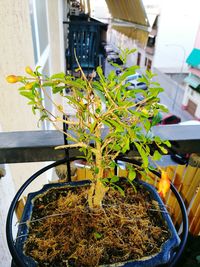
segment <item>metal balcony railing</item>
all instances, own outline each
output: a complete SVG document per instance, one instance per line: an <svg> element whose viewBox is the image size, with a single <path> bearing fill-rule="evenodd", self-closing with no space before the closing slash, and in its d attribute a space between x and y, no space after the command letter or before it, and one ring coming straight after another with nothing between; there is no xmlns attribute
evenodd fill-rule
<svg viewBox="0 0 200 267"><path fill-rule="evenodd" d="M187 125L167 125L163 126L155 126L153 129L153 133L165 139L170 140L172 146L169 153L177 154L192 154L188 164L181 165L172 161L169 156L164 156L160 164L163 169L167 172L170 179L180 193L185 203L187 210L189 221L189 228L190 232L197 236L200 232L200 156L194 156L194 153L200 154L200 125L189 126ZM57 131L33 131L31 132L18 132L0 133L0 163L14 163L31 162L54 161L66 158L66 150L56 150L53 148L64 143L63 137L61 133ZM172 192L169 192L165 200L167 206L174 222L178 230L182 228L182 220L179 206ZM81 155L78 149L69 149L69 158L79 156ZM84 172L80 170L81 174L88 178L88 172L87 168ZM135 155L135 151L131 151L125 156L132 157ZM154 179L154 184L156 187L157 180Z"/></svg>
<svg viewBox="0 0 200 267"><path fill-rule="evenodd" d="M79 64L86 75L88 75L100 65L101 65L104 70L104 49L102 43L106 42L106 38L107 24L105 24L92 18L87 17L75 16L71 16L69 21L64 21L63 24L68 26L68 32L65 37L67 45L66 52L66 69L71 72L75 74Z"/></svg>

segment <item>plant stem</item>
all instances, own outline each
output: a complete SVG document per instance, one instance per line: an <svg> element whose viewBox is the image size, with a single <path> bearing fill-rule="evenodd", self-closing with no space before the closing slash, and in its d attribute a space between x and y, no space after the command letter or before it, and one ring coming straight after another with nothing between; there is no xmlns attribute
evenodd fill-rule
<svg viewBox="0 0 200 267"><path fill-rule="evenodd" d="M104 174L104 168L102 165L103 159L102 150L102 146L100 142L96 142L96 151L94 152L95 156L96 167L98 171L98 173L94 176L95 180L91 186L88 193L88 199L89 207L92 208L100 208L101 206L102 201L106 192L107 192L108 188L104 186L101 180L103 178ZM95 133L98 139L101 135L101 129L99 124L96 128Z"/></svg>

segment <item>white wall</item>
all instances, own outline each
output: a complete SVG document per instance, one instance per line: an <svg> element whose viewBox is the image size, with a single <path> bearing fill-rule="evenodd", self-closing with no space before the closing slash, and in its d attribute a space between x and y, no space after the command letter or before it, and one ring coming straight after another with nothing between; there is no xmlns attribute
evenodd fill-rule
<svg viewBox="0 0 200 267"><path fill-rule="evenodd" d="M49 31L50 54L50 74L62 72L65 72L65 58L64 37L64 29L66 29L66 25L67 24L63 25L63 20L66 20L66 11L67 6L65 6L65 2L62 0L52 0L47 2L48 13ZM53 95L54 99L54 100L57 104L61 104L62 100L59 94L57 95ZM58 112L54 109L53 113L57 113Z"/></svg>
<svg viewBox="0 0 200 267"><path fill-rule="evenodd" d="M65 57L64 47L63 26L63 4L62 0L50 0L52 1L47 1L49 29L49 33L50 51L50 55L51 59L50 68L51 73L65 71Z"/></svg>
<svg viewBox="0 0 200 267"><path fill-rule="evenodd" d="M119 51L119 48L124 49L129 48L127 49L131 49L136 48L136 44L134 39L132 39L121 33L111 28L111 26L109 26L107 33L108 38L107 39L108 43L110 43L113 47L116 50L114 51ZM136 64L137 57L137 53L134 53L129 56L126 63L126 66L131 66Z"/></svg>
<svg viewBox="0 0 200 267"><path fill-rule="evenodd" d="M38 117L35 117L32 113L30 106L27 105L27 100L18 93L17 89L19 85L12 85L7 83L5 79L6 76L11 74L24 75L24 68L28 65L34 68L35 63L34 61L33 46L31 30L30 18L29 1L25 0L0 0L0 34L1 38L0 47L0 124L3 132L20 131L40 130L37 126ZM63 42L62 37L62 24L61 20L62 6L62 0L48 0L48 9L50 29L50 45L51 51L50 56L51 72L59 72L64 70L63 56L63 51L61 52ZM25 180L44 165L44 163L22 163L18 164L8 164L15 186L15 191L19 188ZM40 181L41 183L45 183L46 178Z"/></svg>
<svg viewBox="0 0 200 267"><path fill-rule="evenodd" d="M198 27L200 19L199 20L200 0L163 0L161 7L161 16L160 16L158 33L156 43L156 50L153 63L155 67L161 69L165 72L181 72L182 66L184 71L187 70L187 64L182 65L185 60L193 48L194 42Z"/></svg>
<svg viewBox="0 0 200 267"><path fill-rule="evenodd" d="M99 19L104 18L110 18L110 14L105 0L90 0L91 10L91 15L92 17L101 18Z"/></svg>
<svg viewBox="0 0 200 267"><path fill-rule="evenodd" d="M16 89L18 85L11 85L6 82L5 77L10 74L15 74L24 75L24 69L27 65L34 66L34 61L32 43L31 31L29 17L28 1L24 0L9 0L11 1L1 0L0 3L0 32L1 40L0 47L1 45L0 54L0 122L3 131L32 130L36 129L36 118L33 117L30 108L26 105L27 101L22 97L19 94Z"/></svg>
<svg viewBox="0 0 200 267"><path fill-rule="evenodd" d="M20 96L17 90L18 85L11 85L6 82L5 77L10 74L15 74L24 75L24 69L27 65L34 66L34 58L33 54L31 30L29 15L29 8L27 0L0 0L0 32L1 40L0 47L1 45L0 54L0 122L3 132L9 131L38 130L37 125L37 118L33 116L30 106L27 105L27 101L24 97ZM22 181L24 181L42 165L35 163L27 165L21 164L13 164L9 165L16 189L20 186ZM2 178L6 180L6 177Z"/></svg>
<svg viewBox="0 0 200 267"><path fill-rule="evenodd" d="M187 109L189 103L189 99L190 100L197 105L197 107L195 111L194 116L196 119L200 120L200 94L194 90L192 89L188 86L187 86L185 90L185 91L182 103L182 107L185 109Z"/></svg>

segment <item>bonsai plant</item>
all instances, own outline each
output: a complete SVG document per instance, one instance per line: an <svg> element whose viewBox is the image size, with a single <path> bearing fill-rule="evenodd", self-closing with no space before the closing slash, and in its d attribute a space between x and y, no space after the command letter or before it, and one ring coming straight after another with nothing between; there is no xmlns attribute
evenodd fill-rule
<svg viewBox="0 0 200 267"><path fill-rule="evenodd" d="M81 199L77 199L77 190L69 190L70 194L60 192L58 203L62 198L65 207L75 209L74 205L78 205L73 219L68 218L70 225L86 222L87 228L84 237L80 240L75 237L78 232L74 235L74 242L70 239L63 245L66 249L64 257L67 258L67 266L95 266L105 263L115 263L118 255L122 261L139 258L140 254L144 256L149 255L149 251L158 252L160 248L154 249L155 245L151 236L148 242L148 253L144 255L137 246L131 252L126 249L134 242L127 239L130 233L122 231L129 245L124 244L124 239L119 235L117 242L114 236L120 234L112 232L114 227L113 223L116 219L117 228L129 225L131 219L124 215L121 207L115 216L111 215L109 220L105 206L114 206L120 203L133 204L132 195L138 195L139 203L152 202L145 212L145 217L149 207L155 210L159 210L155 203L150 201L147 193L144 201L139 197L146 194L142 193L141 188L134 183L136 176L147 176L152 167L149 162L149 158L155 161L161 158L161 154L166 153L169 142L151 134L151 127L157 124L160 111L166 112L166 108L159 103L158 94L163 91L159 84L152 81L154 74L147 70L140 80L148 86L147 90L138 89L132 90L127 90L129 83L125 83L127 76L135 73L139 66L134 66L124 69L116 64L112 64L122 69L121 75L117 76L113 70L105 77L101 67L96 68L96 72L86 77L79 64L77 71L81 74L78 79L69 74L58 73L48 77L40 73L38 66L34 72L30 67L26 67L27 76L19 76L11 75L7 77L7 81L12 83L19 82L23 85L19 89L20 94L27 98L34 114L39 111L41 121L48 120L65 135L68 141L68 145L62 145L56 148L78 148L82 153L93 174L92 182L83 189L78 190ZM57 260L61 252L56 253L57 247L51 238L48 249L43 238L36 246L35 240L42 235L48 224L52 225L47 234L51 236L55 221L41 226L32 234L33 228L37 228L38 224L37 218L51 217L51 212L44 213L44 203L47 203L51 210L53 203L57 195L52 191L35 199L35 206L40 215L35 215L35 207L30 223L30 238L26 243L26 253L42 246L40 251L29 254L39 262L39 266L46 264L52 266L66 266ZM141 159L141 165L129 164L127 181L130 187L115 174L114 169L118 166L117 159L121 155L126 153L134 148ZM164 225L160 230L155 226L152 234L164 242L171 236ZM57 111L56 115L47 110L43 103L41 91L50 99ZM169 188L169 182L164 174L158 191L164 195ZM59 94L63 99L63 105L58 104L49 97L48 90L52 90L53 94ZM85 215L79 218L79 210L82 206L88 217L92 216L92 221L99 222L87 225ZM107 220L106 228L111 227L112 236L111 241L107 241L106 232L101 227ZM75 118L71 118L66 111L67 105L71 105L76 111ZM122 50L120 57L124 64L128 55L134 51ZM92 235L92 242L96 241L99 246L93 248L92 243L86 244L86 237ZM54 212L59 210L62 215L68 212L57 203ZM60 122L68 125L68 131L64 132L58 125ZM58 232L60 237L69 227L63 220L64 229ZM160 224L161 220L159 211L156 221ZM102 246L103 239L107 248L106 253ZM138 94L142 95L142 100L136 101ZM93 255L86 261L86 254ZM116 249L112 249L115 242L118 244ZM134 207L131 214L134 214L136 207ZM71 244L72 251L67 250ZM120 227L117 222L119 219L121 222ZM79 242L78 248L74 245ZM117 201L112 201L115 196ZM128 226L132 230L134 226ZM151 223L146 221L147 226ZM164 237L159 236L162 232ZM81 226L80 235L83 230ZM69 93L65 93L66 88ZM124 246L125 250L120 249Z"/></svg>

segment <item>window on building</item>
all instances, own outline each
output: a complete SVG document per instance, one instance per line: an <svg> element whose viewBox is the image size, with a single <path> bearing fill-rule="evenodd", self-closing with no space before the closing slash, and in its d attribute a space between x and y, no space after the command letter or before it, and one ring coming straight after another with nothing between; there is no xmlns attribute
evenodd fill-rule
<svg viewBox="0 0 200 267"><path fill-rule="evenodd" d="M137 65L140 66L141 58L141 54L142 53L138 52L137 57Z"/></svg>
<svg viewBox="0 0 200 267"><path fill-rule="evenodd" d="M156 37L154 36L150 36L148 37L147 46L150 47L154 47L155 45L155 41Z"/></svg>
<svg viewBox="0 0 200 267"><path fill-rule="evenodd" d="M200 92L200 85L196 86L198 87L194 87L191 85L188 86L192 89L193 89L191 93L192 96L193 90L198 92L199 94Z"/></svg>
<svg viewBox="0 0 200 267"><path fill-rule="evenodd" d="M151 70L152 62L150 59L148 59L147 64L147 68L145 69L150 70Z"/></svg>
<svg viewBox="0 0 200 267"><path fill-rule="evenodd" d="M147 66L147 60L148 60L146 56L145 58L145 66Z"/></svg>

